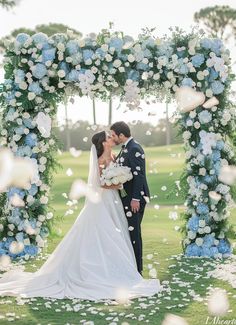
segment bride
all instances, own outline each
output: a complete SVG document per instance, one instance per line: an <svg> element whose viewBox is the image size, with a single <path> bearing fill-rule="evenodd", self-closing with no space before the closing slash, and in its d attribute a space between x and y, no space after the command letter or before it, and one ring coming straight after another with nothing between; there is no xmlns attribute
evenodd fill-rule
<svg viewBox="0 0 236 325"><path fill-rule="evenodd" d="M115 159L112 154L113 140L103 131L95 134L92 138L88 184L94 190L100 194L100 201L93 202L86 198L85 205L70 230L41 268L34 273L13 270L5 273L0 280L0 296L45 297L49 297L61 299L66 298L78 298L88 300L111 299L117 299L118 291L122 289L128 299L144 296L150 296L156 294L160 289L159 280L155 279L145 280L140 274L137 269L135 257L129 235L128 224L118 192L118 186L101 188L100 181L101 169Z"/></svg>

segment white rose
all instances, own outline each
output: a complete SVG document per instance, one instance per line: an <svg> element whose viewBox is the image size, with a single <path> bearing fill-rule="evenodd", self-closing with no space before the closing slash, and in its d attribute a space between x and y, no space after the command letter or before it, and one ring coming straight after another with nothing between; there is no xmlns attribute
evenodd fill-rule
<svg viewBox="0 0 236 325"><path fill-rule="evenodd" d="M130 63L134 62L135 60L135 59L134 55L130 54L129 54L127 58Z"/></svg>
<svg viewBox="0 0 236 325"><path fill-rule="evenodd" d="M60 78L66 77L65 76L65 71L63 70L59 70L57 73L59 77Z"/></svg>
<svg viewBox="0 0 236 325"><path fill-rule="evenodd" d="M203 242L204 242L202 238L197 238L195 241L196 245L198 246L202 246Z"/></svg>
<svg viewBox="0 0 236 325"><path fill-rule="evenodd" d="M30 100L34 100L36 96L36 94L32 92L29 92L28 95L28 99Z"/></svg>

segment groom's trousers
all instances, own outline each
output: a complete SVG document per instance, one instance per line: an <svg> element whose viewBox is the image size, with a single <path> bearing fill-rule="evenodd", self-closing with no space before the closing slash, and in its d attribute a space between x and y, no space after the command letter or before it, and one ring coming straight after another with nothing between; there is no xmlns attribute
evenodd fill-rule
<svg viewBox="0 0 236 325"><path fill-rule="evenodd" d="M140 202L140 208L139 212L135 213L132 213L132 216L127 216L127 211L131 211L130 204L130 199L127 203L127 198L123 198L122 200L124 207L128 223L131 242L133 247L137 265L137 269L141 275L143 269L142 248L141 224L143 217L146 203L144 199L143 198ZM129 209L126 209L128 205Z"/></svg>

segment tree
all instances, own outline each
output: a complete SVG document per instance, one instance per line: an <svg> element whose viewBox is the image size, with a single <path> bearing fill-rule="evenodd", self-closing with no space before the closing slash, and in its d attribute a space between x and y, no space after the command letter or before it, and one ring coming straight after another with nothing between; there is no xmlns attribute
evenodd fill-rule
<svg viewBox="0 0 236 325"><path fill-rule="evenodd" d="M112 108L113 110L112 106L113 102L112 104L112 97L110 94L109 103L109 112L108 121L108 125L111 125L112 123Z"/></svg>
<svg viewBox="0 0 236 325"><path fill-rule="evenodd" d="M95 100L93 97L92 101L93 107L93 124L96 125L97 124L96 121L96 109L95 104Z"/></svg>
<svg viewBox="0 0 236 325"><path fill-rule="evenodd" d="M14 7L19 4L19 2L22 0L0 0L0 7L1 7L8 10Z"/></svg>
<svg viewBox="0 0 236 325"><path fill-rule="evenodd" d="M222 39L224 42L228 42L232 38L236 43L236 10L228 6L215 6L213 7L209 7L203 8L198 12L194 13L194 19L198 24L202 24L206 31L210 36Z"/></svg>

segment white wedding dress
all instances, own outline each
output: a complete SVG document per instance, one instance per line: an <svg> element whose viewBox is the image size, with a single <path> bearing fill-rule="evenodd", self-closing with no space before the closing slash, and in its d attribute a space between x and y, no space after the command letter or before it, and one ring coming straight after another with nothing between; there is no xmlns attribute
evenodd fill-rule
<svg viewBox="0 0 236 325"><path fill-rule="evenodd" d="M33 273L15 270L9 271L4 274L0 280L0 296L44 297L61 298L78 298L88 300L115 299L119 296L119 292L124 292L128 299L144 296L152 296L160 291L160 285L159 280L155 279L146 280L138 273L134 254L129 235L128 224L119 195L117 190L103 189L99 186L99 167L95 148L93 144L91 151L90 158L90 167L88 183L92 188L98 190L102 198L95 203L86 198L84 207L72 227L45 263L37 272Z"/></svg>

